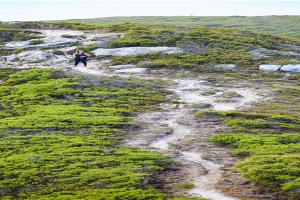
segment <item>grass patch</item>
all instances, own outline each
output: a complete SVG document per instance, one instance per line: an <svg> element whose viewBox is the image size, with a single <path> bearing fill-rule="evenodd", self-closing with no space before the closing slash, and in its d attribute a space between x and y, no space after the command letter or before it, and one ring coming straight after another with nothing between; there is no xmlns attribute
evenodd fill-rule
<svg viewBox="0 0 300 200"><path fill-rule="evenodd" d="M31 40L29 41L31 45L36 45L44 43L44 41L42 40Z"/></svg>
<svg viewBox="0 0 300 200"><path fill-rule="evenodd" d="M131 113L148 109L154 109L157 103L165 101L158 91L153 91L154 85L132 79L128 79L67 76L61 71L36 68L18 72L7 69L3 69L2 75L4 82L0 87L1 98L0 103L1 108L0 115L0 149L1 153L0 160L1 175L0 180L1 198L6 199L140 199L165 199L167 196L150 184L155 174L159 173L170 160L158 154L129 147L118 147L117 142L121 140L126 130L130 130L136 126L130 118Z"/></svg>

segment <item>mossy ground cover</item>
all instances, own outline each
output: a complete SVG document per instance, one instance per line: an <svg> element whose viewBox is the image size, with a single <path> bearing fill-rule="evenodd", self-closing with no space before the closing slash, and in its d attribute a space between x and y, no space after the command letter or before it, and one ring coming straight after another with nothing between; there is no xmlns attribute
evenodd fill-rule
<svg viewBox="0 0 300 200"><path fill-rule="evenodd" d="M126 23L119 25L106 25L106 31L113 32L124 32L124 37L110 42L111 47L152 46L168 46L181 47L184 51L184 53L171 54L167 55L158 53L153 53L144 55L113 57L112 64L129 64L127 63L137 64L142 67L146 67L161 68L165 67L170 68L185 68L194 69L202 72L211 70L211 66L218 64L236 64L237 67L252 69L257 69L259 64L288 64L298 62L293 57L282 55L274 55L271 57L256 57L249 54L251 50L262 48L275 50L290 51L289 46L294 45L299 45L299 40L295 38L281 37L255 31L243 31L238 29L226 28L182 27L163 26L161 25L151 26Z"/></svg>
<svg viewBox="0 0 300 200"><path fill-rule="evenodd" d="M0 159L0 190L1 199L112 199L151 199L155 200L166 199L166 195L153 186L153 175L159 173L170 160L162 155L129 147L121 147L116 144L124 137L125 130L129 131L136 127L131 118L131 113L149 109L156 109L156 104L165 100L152 84L132 79L71 76L67 76L60 71L39 68L22 71L4 69L0 71L3 82L0 87L1 98L0 103L1 108L0 135L0 148L1 152Z"/></svg>
<svg viewBox="0 0 300 200"><path fill-rule="evenodd" d="M203 111L198 113L198 115L213 115L218 117L223 120L225 125L232 128L223 133L210 137L209 140L223 146L226 146L234 149L231 153L244 159L236 164L236 169L242 173L243 177L258 183L263 187L270 188L277 192L284 194L286 199L299 199L300 177L300 120L299 110L300 108L298 104L300 96L298 91L300 87L298 82L299 74L294 74L288 77L285 77L277 75L277 79L273 74L259 73L254 77L256 82L263 85L268 85L271 93L274 93L274 97L268 101L257 103L247 110L237 111Z"/></svg>

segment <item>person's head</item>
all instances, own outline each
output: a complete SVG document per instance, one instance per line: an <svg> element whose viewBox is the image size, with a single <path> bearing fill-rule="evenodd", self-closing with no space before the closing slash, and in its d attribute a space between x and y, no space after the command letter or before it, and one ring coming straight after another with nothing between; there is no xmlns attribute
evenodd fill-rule
<svg viewBox="0 0 300 200"><path fill-rule="evenodd" d="M75 54L76 53L77 54L81 53L80 50L76 50Z"/></svg>

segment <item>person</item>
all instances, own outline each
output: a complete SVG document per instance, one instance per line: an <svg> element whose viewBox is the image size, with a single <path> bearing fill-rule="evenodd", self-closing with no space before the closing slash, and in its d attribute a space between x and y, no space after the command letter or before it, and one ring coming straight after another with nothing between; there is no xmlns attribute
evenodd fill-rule
<svg viewBox="0 0 300 200"><path fill-rule="evenodd" d="M86 68L87 66L87 58L91 55L87 53L82 52L84 51L77 50L73 55L75 58L75 67L80 63L78 62L82 62L83 63Z"/></svg>

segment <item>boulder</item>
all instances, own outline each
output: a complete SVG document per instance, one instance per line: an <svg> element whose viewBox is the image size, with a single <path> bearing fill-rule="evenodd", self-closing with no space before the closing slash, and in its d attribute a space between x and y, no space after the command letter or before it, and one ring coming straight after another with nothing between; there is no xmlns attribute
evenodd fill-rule
<svg viewBox="0 0 300 200"><path fill-rule="evenodd" d="M149 53L156 52L167 54L174 53L181 53L183 52L182 49L181 49L177 47L126 47L122 48L106 49L99 48L91 52L93 53L97 56L101 55L108 56L125 56L132 55L145 54Z"/></svg>
<svg viewBox="0 0 300 200"><path fill-rule="evenodd" d="M129 69L124 69L114 71L117 73L135 74L140 74L144 73L149 69L145 68L133 68Z"/></svg>
<svg viewBox="0 0 300 200"><path fill-rule="evenodd" d="M300 73L300 64L290 64L288 65L284 65L279 69L283 72L298 73Z"/></svg>
<svg viewBox="0 0 300 200"><path fill-rule="evenodd" d="M279 70L281 66L282 65L259 65L259 70L260 70L268 72L274 72L279 71Z"/></svg>

